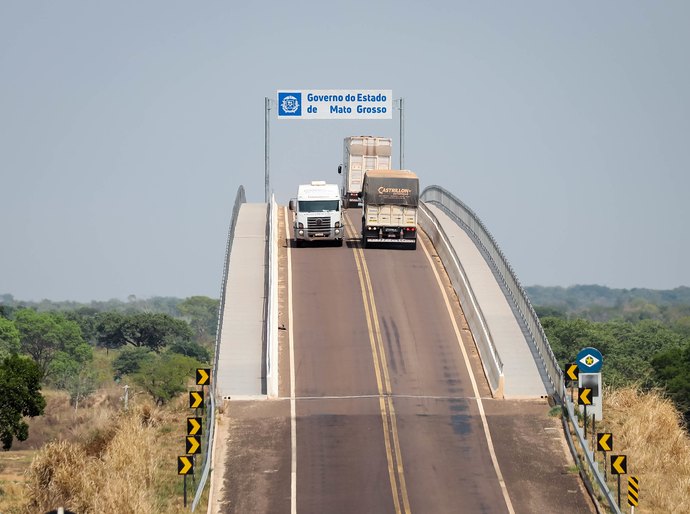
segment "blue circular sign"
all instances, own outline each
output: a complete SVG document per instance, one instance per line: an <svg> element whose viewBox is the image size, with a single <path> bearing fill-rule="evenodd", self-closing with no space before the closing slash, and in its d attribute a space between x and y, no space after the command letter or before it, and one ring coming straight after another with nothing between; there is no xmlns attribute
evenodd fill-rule
<svg viewBox="0 0 690 514"><path fill-rule="evenodd" d="M576 360L580 373L599 373L603 364L603 356L598 350L592 347L586 347L578 353Z"/></svg>

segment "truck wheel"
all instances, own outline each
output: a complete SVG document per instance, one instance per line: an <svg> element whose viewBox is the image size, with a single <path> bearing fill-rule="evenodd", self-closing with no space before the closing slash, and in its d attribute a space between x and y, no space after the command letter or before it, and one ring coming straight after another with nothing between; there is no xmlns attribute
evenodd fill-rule
<svg viewBox="0 0 690 514"><path fill-rule="evenodd" d="M367 240L366 236L362 236L362 248L367 248Z"/></svg>
<svg viewBox="0 0 690 514"><path fill-rule="evenodd" d="M342 239L337 239L336 242L336 246L341 247L343 246L343 239L341 238Z"/></svg>
<svg viewBox="0 0 690 514"><path fill-rule="evenodd" d="M295 246L298 248L302 248L303 246L303 240L299 239L296 239L295 242Z"/></svg>
<svg viewBox="0 0 690 514"><path fill-rule="evenodd" d="M415 240L413 244L411 246L411 250L416 250L417 245L417 241Z"/></svg>

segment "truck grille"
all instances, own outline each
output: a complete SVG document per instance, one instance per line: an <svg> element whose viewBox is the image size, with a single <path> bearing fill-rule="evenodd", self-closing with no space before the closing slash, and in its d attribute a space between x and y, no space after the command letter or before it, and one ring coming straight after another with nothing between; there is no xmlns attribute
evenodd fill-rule
<svg viewBox="0 0 690 514"><path fill-rule="evenodd" d="M330 219L329 215L324 217L307 217L307 232L309 236L315 236L316 234L320 234L324 236L330 235Z"/></svg>

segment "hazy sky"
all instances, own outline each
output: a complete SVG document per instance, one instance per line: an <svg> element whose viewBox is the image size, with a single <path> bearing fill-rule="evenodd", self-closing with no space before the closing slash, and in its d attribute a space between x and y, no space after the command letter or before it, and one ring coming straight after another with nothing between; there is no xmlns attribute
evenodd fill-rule
<svg viewBox="0 0 690 514"><path fill-rule="evenodd" d="M419 174L422 185L441 184L470 206L492 232L524 285L599 284L617 288L690 286L690 56L690 1L577 2L351 1L346 2L20 1L0 0L0 291L25 300L74 300L219 294L227 229L237 188L243 184L250 202L264 201L264 97L274 97L277 89L392 89L394 98L405 97L405 165ZM398 156L398 121L271 120L271 185L281 205L294 195L298 184L315 179L340 181L335 169L342 159L342 138L352 134L392 136Z"/></svg>

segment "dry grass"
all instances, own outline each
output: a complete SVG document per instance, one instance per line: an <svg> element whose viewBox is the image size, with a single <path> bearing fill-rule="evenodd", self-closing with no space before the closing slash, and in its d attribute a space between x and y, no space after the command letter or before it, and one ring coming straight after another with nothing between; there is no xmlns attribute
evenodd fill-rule
<svg viewBox="0 0 690 514"><path fill-rule="evenodd" d="M185 418L189 413L183 398L164 408L156 407L141 395L131 399L131 409L125 413L115 397L101 391L88 406L75 415L61 394L50 394L46 417L31 420L30 439L23 444L30 449L1 453L0 466L0 511L4 514L25 514L42 513L63 506L81 514L111 512L141 514L189 512L182 505L182 478L177 475L176 456L184 453ZM194 494L188 482L188 500ZM46 442L37 450L31 450L40 442ZM13 466L8 465L19 458L24 459Z"/></svg>
<svg viewBox="0 0 690 514"><path fill-rule="evenodd" d="M604 420L599 428L613 433L615 454L627 455L628 474L640 477L640 502L635 513L690 513L690 438L683 425L681 417L671 401L656 392L644 393L636 388L625 388L612 391L604 391ZM622 502L627 507L627 476L621 483Z"/></svg>

